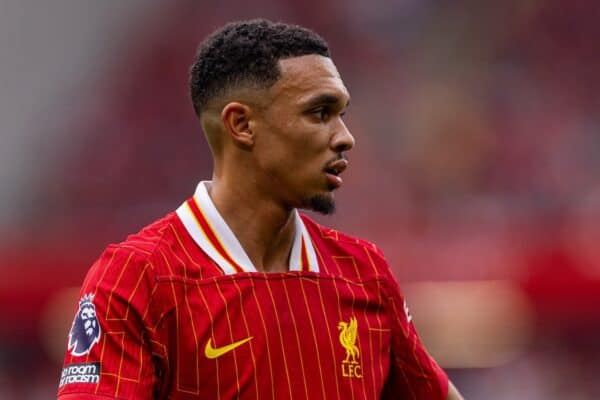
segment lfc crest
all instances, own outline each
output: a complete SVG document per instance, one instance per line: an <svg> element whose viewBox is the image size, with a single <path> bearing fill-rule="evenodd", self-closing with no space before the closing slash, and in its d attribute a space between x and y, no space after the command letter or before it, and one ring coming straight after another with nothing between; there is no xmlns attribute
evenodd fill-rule
<svg viewBox="0 0 600 400"><path fill-rule="evenodd" d="M361 366L358 360L360 357L360 352L358 347L356 344L358 332L358 325L355 317L351 317L349 322L340 321L338 324L338 328L340 331L339 339L346 352L346 358L341 362L342 374L344 377L357 378L362 378Z"/></svg>

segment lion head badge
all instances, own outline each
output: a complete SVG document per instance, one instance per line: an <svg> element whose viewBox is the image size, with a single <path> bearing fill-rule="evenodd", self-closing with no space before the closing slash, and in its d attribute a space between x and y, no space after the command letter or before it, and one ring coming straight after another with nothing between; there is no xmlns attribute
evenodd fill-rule
<svg viewBox="0 0 600 400"><path fill-rule="evenodd" d="M79 307L72 324L69 334L68 348L73 356L81 356L89 353L91 349L100 339L101 329L96 315L96 311L92 294L87 294L82 297L79 302Z"/></svg>

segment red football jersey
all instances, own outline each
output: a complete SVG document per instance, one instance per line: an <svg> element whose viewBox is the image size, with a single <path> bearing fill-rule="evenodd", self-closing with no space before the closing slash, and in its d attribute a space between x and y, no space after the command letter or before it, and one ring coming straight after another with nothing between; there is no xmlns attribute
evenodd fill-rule
<svg viewBox="0 0 600 400"><path fill-rule="evenodd" d="M370 399L391 398L414 399L446 399L448 384L446 375L424 349L408 315L402 294L382 254L374 245L320 226L308 218L295 213L296 235L286 273L258 273L241 246L212 203L202 182L196 193L177 210L118 245L111 245L89 271L81 290L81 297L71 330L58 393L60 399L213 399Z"/></svg>

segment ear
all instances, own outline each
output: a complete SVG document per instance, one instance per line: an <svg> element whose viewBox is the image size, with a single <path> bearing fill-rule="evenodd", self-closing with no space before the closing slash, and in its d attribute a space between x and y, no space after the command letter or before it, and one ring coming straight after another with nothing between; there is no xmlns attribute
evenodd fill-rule
<svg viewBox="0 0 600 400"><path fill-rule="evenodd" d="M231 102L226 104L221 113L221 117L226 133L228 133L233 140L235 144L248 149L254 145L254 136L250 126L250 120L252 115L252 111L250 107L244 104L237 102Z"/></svg>

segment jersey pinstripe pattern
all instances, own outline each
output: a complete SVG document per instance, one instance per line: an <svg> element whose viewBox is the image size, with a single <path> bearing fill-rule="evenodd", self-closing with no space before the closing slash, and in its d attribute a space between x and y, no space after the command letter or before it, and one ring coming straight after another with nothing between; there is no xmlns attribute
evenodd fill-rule
<svg viewBox="0 0 600 400"><path fill-rule="evenodd" d="M206 201L194 196L179 209L118 244L109 246L91 268L82 286L81 295L92 294L102 334L99 341L84 356L65 355L65 366L99 362L99 383L72 382L59 387L59 399L99 399L103 398L136 399L162 398L169 399L368 399L391 398L414 399L446 399L448 378L426 352L405 313L403 296L381 252L373 245L318 225L305 216L299 217L298 233L290 259L289 273L257 273L235 246L231 246L219 223L205 211ZM224 254L213 259L204 248L209 245ZM193 234L199 234L205 241L200 245ZM183 220L191 215L206 221ZM194 223L196 231L190 232L190 223ZM180 209L189 213L182 218ZM207 235L198 230L211 230Z"/></svg>

